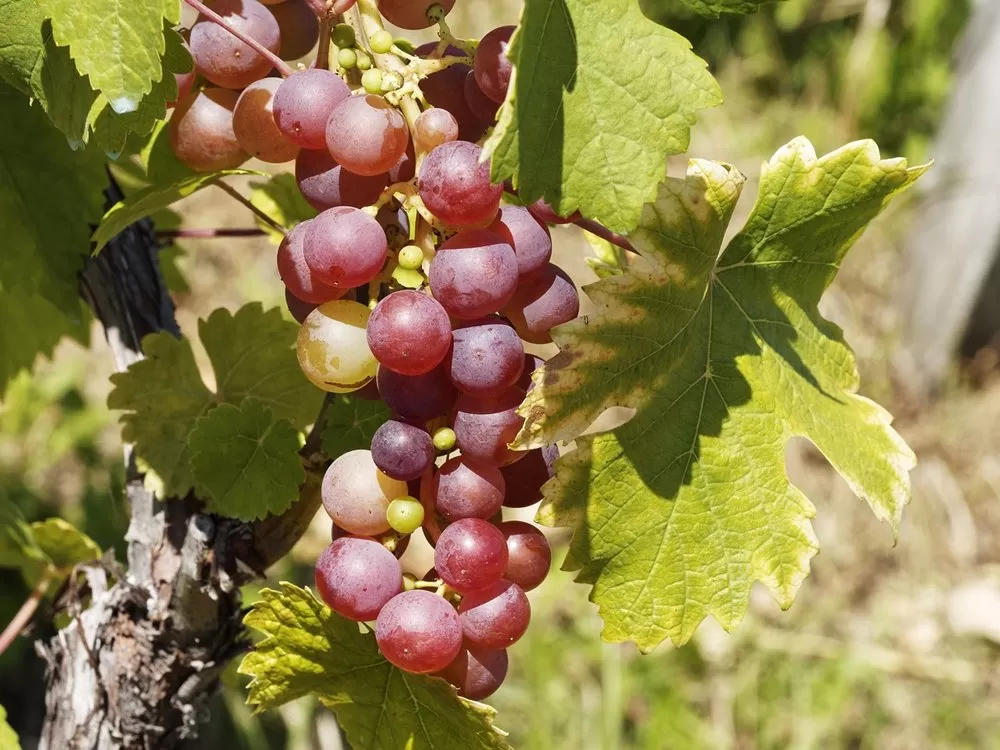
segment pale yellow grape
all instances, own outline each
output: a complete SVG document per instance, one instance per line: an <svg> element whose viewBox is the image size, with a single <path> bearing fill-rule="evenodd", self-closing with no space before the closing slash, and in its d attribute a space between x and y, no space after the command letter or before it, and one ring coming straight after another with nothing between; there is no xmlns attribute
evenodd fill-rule
<svg viewBox="0 0 1000 750"><path fill-rule="evenodd" d="M335 300L321 305L308 315L300 329L297 341L297 356L302 371L313 384L327 392L344 393L356 391L368 383L376 374L377 362L367 345L366 329L370 311L367 306L350 300Z"/></svg>
<svg viewBox="0 0 1000 750"><path fill-rule="evenodd" d="M391 479L377 468L369 450L354 450L346 453L337 458L328 469L322 482L322 496L324 507L336 525L349 533L364 536L375 536L391 529L387 518L387 510L392 499L407 495L407 482Z"/></svg>

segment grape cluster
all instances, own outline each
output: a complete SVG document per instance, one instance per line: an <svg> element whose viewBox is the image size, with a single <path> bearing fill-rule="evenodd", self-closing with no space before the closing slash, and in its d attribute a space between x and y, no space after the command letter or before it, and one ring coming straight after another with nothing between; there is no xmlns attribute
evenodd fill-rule
<svg viewBox="0 0 1000 750"><path fill-rule="evenodd" d="M301 324L296 350L303 374L321 390L382 399L393 413L371 439L370 450L353 450L333 460L322 482L322 501L333 522L333 541L316 563L316 585L322 599L344 618L375 623L375 637L384 657L404 671L442 675L470 699L484 699L500 685L507 671L506 648L523 636L531 616L527 592L547 576L552 554L544 535L530 523L503 520L502 509L537 504L557 453L553 447L520 453L509 448L524 421L517 411L542 360L525 352L524 343L551 343L550 329L577 316L580 299L571 278L553 263L549 224L576 220L557 216L546 204L503 205L504 187L493 184L479 145L507 94L512 68L504 52L514 27L495 28L479 40L471 66L458 61L417 77L410 111L389 93L402 91L411 62L467 53L435 44L415 48L381 30L360 47L351 26L334 27L335 71L310 66L283 78L269 76L271 64L265 57L208 19L199 18L188 37L198 77L210 84L196 87L193 74L184 84L169 129L176 156L195 170L233 168L251 156L275 163L295 160L295 177L302 195L320 214L291 228L280 244L276 262L291 313ZM255 0L218 0L212 6L225 20L273 51L286 50L286 28L273 10L300 0L265 7ZM401 28L426 28L450 9L454 1L379 0L379 12ZM434 547L434 567L420 578L403 571L398 558L419 529ZM373 67L370 53L395 56L396 70Z"/></svg>

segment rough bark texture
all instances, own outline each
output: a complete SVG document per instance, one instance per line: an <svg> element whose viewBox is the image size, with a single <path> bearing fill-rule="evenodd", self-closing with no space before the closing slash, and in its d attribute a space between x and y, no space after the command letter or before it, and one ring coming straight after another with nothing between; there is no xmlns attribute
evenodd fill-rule
<svg viewBox="0 0 1000 750"><path fill-rule="evenodd" d="M37 649L47 665L47 709L40 750L168 749L194 736L227 661L246 648L238 588L291 549L319 506L318 485L326 462L318 449L318 425L302 452L308 477L299 502L285 515L250 525L201 513L197 497L159 499L146 490L127 445L127 495L131 510L127 573L109 561L86 568L87 608L78 605L71 624ZM144 335L159 331L180 335L157 259L158 246L151 223L144 220L126 230L84 268L81 292L102 324L119 370L142 357L140 344ZM107 195L110 204L122 197L113 183Z"/></svg>

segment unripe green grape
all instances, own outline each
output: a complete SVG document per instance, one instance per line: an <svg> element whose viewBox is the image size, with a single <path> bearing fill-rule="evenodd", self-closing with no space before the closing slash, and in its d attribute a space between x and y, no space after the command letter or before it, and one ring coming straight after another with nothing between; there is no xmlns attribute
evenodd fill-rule
<svg viewBox="0 0 1000 750"><path fill-rule="evenodd" d="M424 510L422 504L410 495L394 499L389 505L386 512L386 518L392 529L402 534L410 534L421 527L424 517Z"/></svg>
<svg viewBox="0 0 1000 750"><path fill-rule="evenodd" d="M362 71L366 71L372 68L372 61L370 56L365 52L361 50L357 50L357 68Z"/></svg>
<svg viewBox="0 0 1000 750"><path fill-rule="evenodd" d="M347 48L339 50L337 57L337 61L338 65L346 70L353 69L357 64L357 56L355 50Z"/></svg>
<svg viewBox="0 0 1000 750"><path fill-rule="evenodd" d="M371 48L375 53L384 54L389 52L393 44L393 38L391 33L382 29L373 34L369 40Z"/></svg>
<svg viewBox="0 0 1000 750"><path fill-rule="evenodd" d="M441 452L446 452L452 450L456 443L456 433L449 427L443 427L434 432L432 440L434 447Z"/></svg>
<svg viewBox="0 0 1000 750"><path fill-rule="evenodd" d="M407 245L400 250L398 256L399 265L405 269L410 270L416 270L420 268L424 259L423 251L417 245Z"/></svg>
<svg viewBox="0 0 1000 750"><path fill-rule="evenodd" d="M391 71L386 73L382 76L381 87L381 91L385 93L396 90L402 87L403 83L402 75Z"/></svg>
<svg viewBox="0 0 1000 750"><path fill-rule="evenodd" d="M364 72L361 80L363 88L370 94L380 94L382 90L382 74L380 70L375 67Z"/></svg>
<svg viewBox="0 0 1000 750"><path fill-rule="evenodd" d="M348 24L342 23L336 25L332 31L332 40L337 47L343 49L353 47L356 41L355 30Z"/></svg>
<svg viewBox="0 0 1000 750"><path fill-rule="evenodd" d="M346 393L358 390L368 383L376 374L377 362L367 344L366 329L370 311L366 305L347 300L335 300L321 305L308 315L299 332L297 340L297 356L302 371L313 384L325 391L337 393Z"/></svg>
<svg viewBox="0 0 1000 750"><path fill-rule="evenodd" d="M394 41L394 45L399 49L411 55L415 54L415 46L410 40L403 38L396 38Z"/></svg>

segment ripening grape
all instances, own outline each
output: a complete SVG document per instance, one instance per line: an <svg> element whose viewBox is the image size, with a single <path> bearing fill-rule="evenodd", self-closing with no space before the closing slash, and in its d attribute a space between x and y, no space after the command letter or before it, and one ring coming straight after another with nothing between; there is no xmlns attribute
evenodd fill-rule
<svg viewBox="0 0 1000 750"><path fill-rule="evenodd" d="M512 247L495 234L484 230L466 230L452 237L440 245L430 265L429 280L432 293L449 314L460 319L473 320L484 317L501 309L513 299L518 283L517 261Z"/></svg>
<svg viewBox="0 0 1000 750"><path fill-rule="evenodd" d="M435 25L436 21L427 18L427 12L433 5L440 5L445 16L453 7L456 0L378 0L377 5L380 12L389 22L401 28L411 30L425 29Z"/></svg>
<svg viewBox="0 0 1000 750"><path fill-rule="evenodd" d="M504 681L508 670L508 656L506 650L487 650L474 647L468 648L463 646L458 655L444 670L440 671L437 675L456 687L460 695L470 700L481 701L495 692Z"/></svg>
<svg viewBox="0 0 1000 750"><path fill-rule="evenodd" d="M525 208L521 206L503 206L495 221L487 228L501 237L513 247L518 264L519 276L524 277L538 271L546 266L551 258L552 250L551 236L548 227Z"/></svg>
<svg viewBox="0 0 1000 750"><path fill-rule="evenodd" d="M331 71L313 68L296 72L285 80L274 95L273 108L275 123L285 136L303 148L326 150L326 125L333 109L350 95L350 90L341 78Z"/></svg>
<svg viewBox="0 0 1000 750"><path fill-rule="evenodd" d="M409 140L409 132L403 115L382 97L369 94L349 97L334 107L326 126L326 145L334 159L350 171L363 175L375 175L387 172L404 156Z"/></svg>
<svg viewBox="0 0 1000 750"><path fill-rule="evenodd" d="M476 50L474 68L476 81L480 89L495 102L502 103L505 99L513 67L506 54L509 40L515 28L514 26L503 26L492 30L482 37Z"/></svg>
<svg viewBox="0 0 1000 750"><path fill-rule="evenodd" d="M425 421L447 414L452 408L458 395L448 376L446 368L443 363L426 374L413 376L403 375L385 367L378 368L377 384L381 397L394 412L405 419L420 421Z"/></svg>
<svg viewBox="0 0 1000 750"><path fill-rule="evenodd" d="M388 248L385 234L378 222L371 216L360 210L352 207L335 207L322 212L310 222L303 240L305 260L317 278L327 284L340 288L353 288L369 282L378 274L385 262Z"/></svg>
<svg viewBox="0 0 1000 750"><path fill-rule="evenodd" d="M452 341L451 325L447 313L440 303L427 295L412 290L400 290L387 295L375 308L369 321L367 334L369 346L381 365L405 375L418 375L428 372L442 362L451 347Z"/></svg>
<svg viewBox="0 0 1000 750"><path fill-rule="evenodd" d="M368 383L376 374L377 362L368 347L365 335L365 329L370 313L366 305L346 300L335 300L321 305L308 316L300 329L297 340L297 354L300 367L305 375L314 385L328 392L345 393L356 391Z"/></svg>
<svg viewBox="0 0 1000 750"><path fill-rule="evenodd" d="M454 522L443 530L435 545L434 566L443 581L449 586L460 593L465 594L488 587L501 579L506 569L508 558L506 543L500 531L488 521L476 518L465 518Z"/></svg>
<svg viewBox="0 0 1000 750"><path fill-rule="evenodd" d="M233 129L240 146L251 155L266 162L281 163L294 159L299 150L298 146L284 136L277 126L272 113L274 93L283 82L281 78L263 78L249 85L240 95L233 112Z"/></svg>
<svg viewBox="0 0 1000 750"><path fill-rule="evenodd" d="M436 508L449 522L465 518L489 519L501 509L505 493L505 486L503 476L497 468L478 463L465 457L458 457L445 462L436 472L433 485Z"/></svg>
<svg viewBox="0 0 1000 750"><path fill-rule="evenodd" d="M575 211L570 215L565 217L557 214L551 206L541 198L539 200L527 207L533 214L542 221L551 224L566 224L573 223L580 220L583 217L579 211Z"/></svg>
<svg viewBox="0 0 1000 750"><path fill-rule="evenodd" d="M500 105L484 93L477 83L474 70L470 70L466 73L463 85L463 94L470 110L482 122L492 124L495 120Z"/></svg>
<svg viewBox="0 0 1000 750"><path fill-rule="evenodd" d="M280 277L287 288L296 298L308 303L319 304L340 298L346 290L332 287L317 280L305 261L303 241L310 221L296 224L285 236L279 246L277 253L277 266Z"/></svg>
<svg viewBox="0 0 1000 750"><path fill-rule="evenodd" d="M481 149L476 144L461 141L443 143L428 154L421 165L418 181L418 192L427 207L436 217L449 226L458 227L482 226L491 221L497 214L502 193L502 186L491 184L489 160L480 163Z"/></svg>
<svg viewBox="0 0 1000 750"><path fill-rule="evenodd" d="M551 565L551 548L544 534L532 524L521 521L505 521L498 526L506 541L508 550L508 565L505 578L519 586L524 591L530 591L542 583L547 576Z"/></svg>
<svg viewBox="0 0 1000 750"><path fill-rule="evenodd" d="M397 257L399 265L404 268L410 270L416 270L421 268L423 262L424 256L423 250L418 246L410 244L400 249Z"/></svg>
<svg viewBox="0 0 1000 750"><path fill-rule="evenodd" d="M432 74L421 80L419 85L427 102L436 108L444 109L452 114L458 123L460 140L473 142L478 141L494 118L486 120L475 113L466 98L464 90L465 77L473 72L469 66L461 64L455 64ZM430 43L417 48L416 52L417 56L425 56L435 49L436 43ZM444 54L451 55L463 55L462 50L450 46Z"/></svg>
<svg viewBox="0 0 1000 750"><path fill-rule="evenodd" d="M514 440L524 423L524 418L516 412L524 393L516 388L511 388L496 397L479 398L465 394L461 395L456 404L453 422L458 447L465 456L493 466L499 466L512 463L524 457L526 453L510 450L507 445Z"/></svg>
<svg viewBox="0 0 1000 750"><path fill-rule="evenodd" d="M391 478L403 481L408 481L418 478L433 465L435 454L431 436L425 429L403 421L391 419L381 425L371 438L371 451L373 460L380 470Z"/></svg>
<svg viewBox="0 0 1000 750"><path fill-rule="evenodd" d="M292 316L298 323L302 324L310 313L319 305L316 303L308 302L297 297L286 287L285 294L286 307Z"/></svg>
<svg viewBox="0 0 1000 750"><path fill-rule="evenodd" d="M459 607L459 617L466 642L481 648L492 649L506 648L514 643L526 632L530 619L530 604L523 590L517 585L506 579L501 579L488 587L466 594Z"/></svg>
<svg viewBox="0 0 1000 750"><path fill-rule="evenodd" d="M319 149L303 149L299 151L295 165L295 175L299 189L304 199L314 208L320 211L341 206L360 208L373 204L378 200L388 181L386 175L362 176L350 172L337 163L325 148Z"/></svg>
<svg viewBox="0 0 1000 750"><path fill-rule="evenodd" d="M525 360L522 342L512 327L500 318L494 317L463 324L455 329L452 334L453 341L450 359L450 373L452 381L461 392L483 397L497 395L516 383L521 375Z"/></svg>
<svg viewBox="0 0 1000 750"><path fill-rule="evenodd" d="M412 673L430 673L442 670L455 659L462 646L462 629L455 609L443 598L425 590L412 590L398 594L384 606L376 621L375 634L378 647L387 660L399 668Z"/></svg>
<svg viewBox="0 0 1000 750"><path fill-rule="evenodd" d="M388 507L386 517L391 527L396 531L405 535L411 534L421 527L424 517L424 510L422 504L415 498L411 496L405 496L393 500Z"/></svg>
<svg viewBox="0 0 1000 750"><path fill-rule="evenodd" d="M169 136L172 149L179 160L193 170L202 172L236 168L250 157L241 147L233 130L233 111L240 93L220 88L208 88L200 91L195 91L179 101L174 113L169 122Z"/></svg>
<svg viewBox="0 0 1000 750"><path fill-rule="evenodd" d="M537 345L552 342L551 329L576 318L579 312L579 295L572 281L564 271L550 262L541 270L523 279L510 303L503 311L523 339Z"/></svg>
<svg viewBox="0 0 1000 750"><path fill-rule="evenodd" d="M348 48L340 48L337 54L337 64L345 70L350 70L356 67L358 59L357 53L354 49Z"/></svg>
<svg viewBox="0 0 1000 750"><path fill-rule="evenodd" d="M353 450L341 455L330 465L324 476L321 489L323 503L327 513L337 525L352 534L372 536L388 531L390 526L386 518L386 511L392 499L407 495L407 483L392 479L380 471L367 450Z"/></svg>
<svg viewBox="0 0 1000 750"><path fill-rule="evenodd" d="M414 140L419 148L423 151L429 151L444 143L457 140L459 133L458 123L453 115L445 109L433 107L421 113L416 120L413 135Z"/></svg>
<svg viewBox="0 0 1000 750"><path fill-rule="evenodd" d="M205 78L217 86L232 89L241 89L267 75L272 66L268 59L230 33L227 29L200 15L191 29L189 43L197 71ZM276 55L280 48L280 31L278 23L266 7L256 0L216 0L210 7L232 26L258 42Z"/></svg>
<svg viewBox="0 0 1000 750"><path fill-rule="evenodd" d="M285 60L296 60L308 54L316 44L319 38L319 19L304 0L286 0L282 4L270 6L269 10L277 21L280 32L280 47L278 53L279 57Z"/></svg>
<svg viewBox="0 0 1000 750"><path fill-rule="evenodd" d="M501 468L505 483L505 497L503 505L510 508L522 508L537 504L542 498L542 487L554 474L553 464L559 456L558 446L551 445L526 452L521 460Z"/></svg>
<svg viewBox="0 0 1000 750"><path fill-rule="evenodd" d="M435 449L440 452L449 452L454 448L456 441L456 437L454 431L449 427L442 427L435 431L432 439Z"/></svg>
<svg viewBox="0 0 1000 750"><path fill-rule="evenodd" d="M382 71L376 68L372 68L364 72L361 79L362 87L370 94L379 94L382 90Z"/></svg>
<svg viewBox="0 0 1000 750"><path fill-rule="evenodd" d="M384 605L402 590L402 570L396 557L380 543L370 539L345 536L335 540L323 551L317 561L315 571L315 581L318 593L324 602L339 615L355 621L370 621L376 618Z"/></svg>

